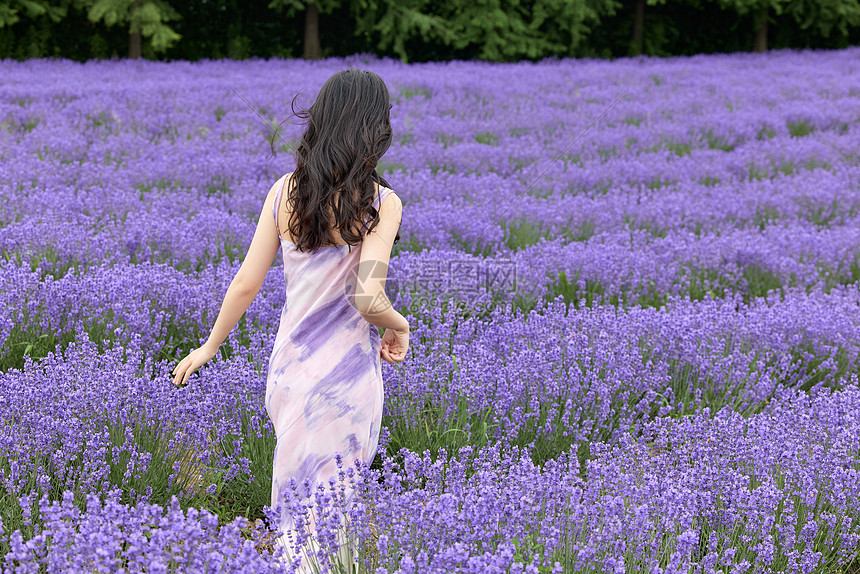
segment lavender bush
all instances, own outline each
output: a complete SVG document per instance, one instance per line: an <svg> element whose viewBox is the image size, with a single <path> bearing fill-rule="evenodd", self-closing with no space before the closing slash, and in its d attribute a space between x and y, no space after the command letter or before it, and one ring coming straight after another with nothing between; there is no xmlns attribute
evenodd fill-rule
<svg viewBox="0 0 860 574"><path fill-rule="evenodd" d="M860 203L860 49L832 52L774 52L665 59L569 60L504 65L460 62L409 65L362 56L327 61L89 62L42 60L0 62L0 443L0 568L4 572L275 572L291 570L272 543L271 464L275 438L264 409L265 371L284 299L281 261L277 258L257 298L215 358L182 390L168 384L175 361L206 338L251 239L262 200L273 182L293 167L291 154L302 126L286 119L293 94L306 106L330 73L354 65L376 70L391 87L395 141L379 166L406 206L387 286L393 304L411 320L413 349L405 363L383 366L386 392L379 452L371 467L343 461L340 474L324 484L295 484L283 502L296 517L293 552L306 552L322 572L346 571L342 551L349 545L362 574L640 572L644 573L850 572L860 564ZM360 493L349 507L343 504L346 485ZM313 538L306 529L312 512L320 532Z"/></svg>

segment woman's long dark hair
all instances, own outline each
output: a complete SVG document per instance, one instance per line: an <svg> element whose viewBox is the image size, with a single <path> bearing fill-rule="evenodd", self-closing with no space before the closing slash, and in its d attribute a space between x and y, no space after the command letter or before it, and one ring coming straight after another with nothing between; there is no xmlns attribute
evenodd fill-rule
<svg viewBox="0 0 860 574"><path fill-rule="evenodd" d="M350 248L363 239L363 227L369 216L368 232L380 222L378 212L372 204L376 195L374 181L388 188L389 183L376 172L377 163L392 143L392 130L390 122L390 96L386 85L378 75L366 70L351 68L336 73L325 82L311 107L297 112L292 101L293 114L306 120L306 128L295 153L296 168L291 177L293 185L288 197L291 212L288 227L297 249L304 251L335 244L331 231L334 226ZM329 216L329 209L334 215L334 223Z"/></svg>

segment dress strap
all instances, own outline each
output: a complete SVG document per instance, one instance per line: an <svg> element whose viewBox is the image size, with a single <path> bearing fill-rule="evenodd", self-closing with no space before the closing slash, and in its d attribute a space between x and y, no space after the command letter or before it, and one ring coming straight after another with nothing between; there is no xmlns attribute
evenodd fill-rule
<svg viewBox="0 0 860 574"><path fill-rule="evenodd" d="M375 196L372 206L378 211L382 203L393 190L379 185L379 193ZM362 227L362 233L366 232L372 218L368 214L368 216Z"/></svg>
<svg viewBox="0 0 860 574"><path fill-rule="evenodd" d="M379 185L379 193L375 196L374 200L373 205L378 211L382 203L393 190L386 187Z"/></svg>
<svg viewBox="0 0 860 574"><path fill-rule="evenodd" d="M276 193L273 206L273 215L276 229L280 238L280 229L278 223L278 219L279 207L283 191L285 187L287 179L289 179L289 174L284 176L282 184L278 191Z"/></svg>

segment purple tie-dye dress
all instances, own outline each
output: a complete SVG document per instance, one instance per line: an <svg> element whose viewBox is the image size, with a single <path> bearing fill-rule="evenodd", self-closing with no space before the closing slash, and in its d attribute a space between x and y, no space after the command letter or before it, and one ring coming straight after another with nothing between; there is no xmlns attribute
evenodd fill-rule
<svg viewBox="0 0 860 574"><path fill-rule="evenodd" d="M346 292L354 287L354 278L360 258L361 242L350 249L346 245L324 246L309 252L299 252L293 243L281 237L286 285L286 299L269 365L265 404L276 433L277 441L274 453L271 503L274 508L285 489L289 489L291 476L300 485L308 478L314 490L318 482L328 483L330 476L337 480L336 451L343 456L343 469L353 466L354 457L370 464L376 452L381 424L384 393L381 372L381 341L378 329L366 321L350 303ZM292 518L284 511L281 516L280 528L286 533L293 525ZM373 204L377 209L392 190L380 186L380 192ZM277 227L278 208L284 188L283 184L276 197L272 210ZM307 567L304 558L301 570Z"/></svg>

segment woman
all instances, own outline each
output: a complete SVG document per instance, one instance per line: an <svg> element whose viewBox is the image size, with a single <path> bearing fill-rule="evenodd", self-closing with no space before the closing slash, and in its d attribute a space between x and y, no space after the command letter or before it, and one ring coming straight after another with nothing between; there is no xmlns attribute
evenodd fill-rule
<svg viewBox="0 0 860 574"><path fill-rule="evenodd" d="M394 364L404 359L409 345L409 323L391 305L383 292L391 250L398 237L403 204L374 169L393 139L388 113L391 107L388 89L375 73L354 68L336 73L326 81L310 109L297 114L308 122L296 154L296 170L278 180L268 192L247 256L227 292L207 343L187 355L174 370L174 384L185 384L190 374L211 359L258 292L279 248L283 248L286 299L269 365L265 404L277 436L273 465L272 508L279 504L292 476L300 486L308 478L313 487L337 474L335 455L339 452L351 467L355 457L370 465L377 447L381 422L383 395L381 359ZM281 545L285 547L285 560L293 561L285 536L294 523L284 510L281 515ZM311 571L303 552L298 571ZM386 329L382 339L377 328Z"/></svg>

